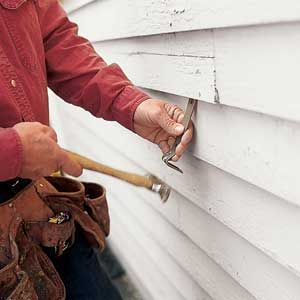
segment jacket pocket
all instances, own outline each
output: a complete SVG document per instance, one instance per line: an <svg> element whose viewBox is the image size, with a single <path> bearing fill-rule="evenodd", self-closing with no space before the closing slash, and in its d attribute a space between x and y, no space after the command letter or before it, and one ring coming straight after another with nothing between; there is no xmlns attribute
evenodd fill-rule
<svg viewBox="0 0 300 300"><path fill-rule="evenodd" d="M17 55L23 65L31 72L36 72L39 67L39 61L43 56L43 49L42 36L40 29L39 22L34 2L34 0L0 0L0 11L11 39L12 43L16 50Z"/></svg>

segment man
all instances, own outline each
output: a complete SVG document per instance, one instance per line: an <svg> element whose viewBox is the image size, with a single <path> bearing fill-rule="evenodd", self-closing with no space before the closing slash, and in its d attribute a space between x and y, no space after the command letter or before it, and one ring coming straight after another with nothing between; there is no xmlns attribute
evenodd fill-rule
<svg viewBox="0 0 300 300"><path fill-rule="evenodd" d="M0 200L3 205L26 187L29 182L51 174L59 169L73 176L80 176L82 171L80 165L70 159L68 155L58 146L56 134L49 126L47 86L66 101L90 111L94 116L117 121L122 125L142 137L158 145L163 152L167 152L177 136L183 134L183 127L180 123L183 117L183 111L176 106L160 100L152 99L133 85L116 64L108 65L97 55L88 41L78 36L76 25L70 22L57 0L0 0ZM67 290L67 299L112 299L121 299L96 262L96 258L82 235L77 233L75 245L59 258L48 253L62 278ZM191 123L188 130L183 136L181 144L176 148L176 155L172 160L177 161L183 154L192 138L193 127Z"/></svg>

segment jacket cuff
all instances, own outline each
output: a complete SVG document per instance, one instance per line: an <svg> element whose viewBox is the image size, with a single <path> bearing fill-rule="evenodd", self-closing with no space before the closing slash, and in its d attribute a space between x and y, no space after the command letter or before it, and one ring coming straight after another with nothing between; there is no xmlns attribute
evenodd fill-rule
<svg viewBox="0 0 300 300"><path fill-rule="evenodd" d="M23 152L21 140L16 130L12 128L6 129L0 129L0 167L1 165L0 172L0 181L4 181L15 178L20 174L21 170Z"/></svg>
<svg viewBox="0 0 300 300"><path fill-rule="evenodd" d="M140 104L146 100L152 98L138 88L134 86L126 86L122 92L114 102L113 105L113 119L128 129L134 132L134 114L137 108Z"/></svg>

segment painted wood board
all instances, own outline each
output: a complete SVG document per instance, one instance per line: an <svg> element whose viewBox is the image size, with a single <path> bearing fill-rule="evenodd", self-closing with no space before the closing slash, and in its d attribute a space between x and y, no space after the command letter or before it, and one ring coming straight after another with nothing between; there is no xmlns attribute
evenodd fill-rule
<svg viewBox="0 0 300 300"><path fill-rule="evenodd" d="M296 175L300 167L300 158L298 154L300 147L300 124L256 113L220 105L213 105L199 101L197 111L194 119L196 131L194 143L191 148L191 152L198 158L208 162L224 170L299 206L299 200L300 192L298 188L298 180ZM169 95L166 99L182 106L183 107L186 101ZM160 94L162 98L166 95ZM155 92L153 95L158 96Z"/></svg>
<svg viewBox="0 0 300 300"><path fill-rule="evenodd" d="M71 19L80 24L80 33L93 41L97 41L115 39L136 36L205 29L211 28L257 24L275 23L300 20L300 2L296 0L276 1L271 2L268 0L246 0L242 1L234 0L225 0L221 1L213 0L169 0L165 1L159 0L147 0L141 1L131 0L123 1L112 0L108 1L95 1L79 10L71 14ZM91 30L91 28L97 28L97 30Z"/></svg>
<svg viewBox="0 0 300 300"><path fill-rule="evenodd" d="M300 158L298 154L300 147L300 137L299 124L247 111L236 109L230 107L214 105L202 102L198 102L198 110L194 117L196 131L194 141L190 149L191 153L198 158L245 180L278 196L290 202L299 206L299 198L300 192L298 188L298 178L295 176L300 168ZM162 94L152 93L153 97L164 99L182 106L186 104L186 99ZM131 133L124 131L120 137L126 147L128 137ZM160 153L158 150L154 155L159 161L160 157ZM109 123L106 126L108 130L114 130ZM91 123L85 125L89 128Z"/></svg>
<svg viewBox="0 0 300 300"><path fill-rule="evenodd" d="M120 224L116 217L116 222L112 224L112 231L110 239L110 242L121 261L125 261L129 266L139 280L139 281L143 283L144 287L153 300L164 299L185 300L176 290L173 285L171 285L168 278L162 274L152 261L147 252L143 251L132 236L127 233L126 225ZM125 255L124 251L125 246L127 252Z"/></svg>
<svg viewBox="0 0 300 300"><path fill-rule="evenodd" d="M112 179L101 178L101 181L114 193L112 204L118 200L128 206L130 211L134 213L136 217L141 216L149 226L159 221L151 218L151 210L145 207L141 208L145 202L150 203L167 219L192 240L212 258L218 262L225 270L245 287L255 295L256 299L274 299L275 295L279 295L281 299L297 299L299 277L294 275L280 265L273 261L274 257L268 258L262 253L253 247L250 246L246 240L234 234L223 225L195 206L178 194L174 193L167 205L173 208L165 209L159 202L158 197L150 196L150 194L126 184L120 183ZM121 161L114 152L110 152L113 157L116 164L122 166ZM277 232L277 228L270 228L269 235L273 235ZM118 209L126 215L126 220L128 220L128 216L121 207ZM125 194L127 199L131 200L129 206L127 200L123 200ZM102 143L102 149L104 155L108 155L106 154ZM284 219L288 222L288 216L284 215ZM282 244L282 235L278 234L278 238L280 238ZM286 288L290 292L289 296L285 292ZM271 221L265 217L265 223ZM159 226L153 232L153 236L158 229ZM122 195L117 192L122 190ZM275 285L278 280L280 285ZM88 179L91 179L92 173ZM277 223L275 219L273 223Z"/></svg>
<svg viewBox="0 0 300 300"><path fill-rule="evenodd" d="M181 294L184 299L191 300L212 300L212 298L205 292L202 289L171 257L164 249L159 246L155 240L151 238L141 226L135 222L131 222L126 218L127 216L122 214L118 209L112 208L110 209L113 226L115 228L116 223L120 223L120 228L123 233L122 235L126 237L131 236L133 240L133 247L136 247L140 249L140 253L147 253L154 264L157 268L157 272L161 272L173 285L173 289ZM120 235L113 230L112 235L112 240L117 240ZM171 299L171 295L167 295L165 299ZM142 277L143 268L139 272ZM125 253L125 255L132 255L129 253ZM160 285L164 285L163 281ZM115 197L112 194L111 197Z"/></svg>
<svg viewBox="0 0 300 300"><path fill-rule="evenodd" d="M101 128L98 120L89 122L92 126L81 137L87 136L87 139L100 139L99 144L107 143L111 149L122 149L122 154L128 157L136 163L143 166L153 173L161 177L182 194L203 209L249 241L264 252L296 274L300 274L299 250L297 240L299 224L299 208L256 187L228 174L189 155L185 155L180 166L187 171L184 177L165 167L159 159L155 159L159 154L158 150L134 136L121 129L106 123L102 125L105 132L95 128ZM77 121L78 130L83 130L85 124ZM130 170L132 166L128 162L125 167ZM124 161L116 164L116 166L124 165ZM101 156L97 157L95 151L96 158L101 160ZM104 133L109 131L109 137ZM76 128L75 122L71 127ZM283 244L282 237L286 240ZM129 148L128 145L136 145Z"/></svg>
<svg viewBox="0 0 300 300"><path fill-rule="evenodd" d="M239 28L221 29L215 30L215 55L217 88L219 92L220 102L227 105L255 111L276 116L285 119L300 121L300 93L299 89L300 65L300 52L298 51L300 44L300 22L297 23L247 27Z"/></svg>
<svg viewBox="0 0 300 300"><path fill-rule="evenodd" d="M209 295L212 298L216 300L241 300L239 299L248 300L254 300L254 298L237 283L225 272L198 248L187 238L173 227L161 218L158 223L160 226L160 232L155 235L155 240L160 246L164 248L166 253L170 255L178 262L182 265L186 272L190 273ZM121 209L124 211L123 218L122 216L116 217L116 219L125 218L127 217L130 224L135 217L127 213L127 209L124 210L118 198L118 201L115 201L112 209L115 213ZM143 224L137 220L136 226L142 226L147 229ZM160 241L164 235L164 242ZM157 229L156 225L153 226Z"/></svg>
<svg viewBox="0 0 300 300"><path fill-rule="evenodd" d="M215 84L215 70L211 36L211 32L206 32L199 36L197 50L185 45L185 41L191 40L188 38L179 39L173 35L160 39L159 37L151 39L144 43L147 39L126 41L121 41L117 43L97 43L95 47L98 53L106 59L109 63L116 62L120 65L130 79L137 85L141 87L157 90L198 99L202 99L209 102L214 102L216 97ZM170 49L163 44L167 41L169 41ZM201 47L201 41L204 41Z"/></svg>
<svg viewBox="0 0 300 300"><path fill-rule="evenodd" d="M95 49L110 63L115 62L119 63L131 80L141 87L193 98L212 103L217 101L224 105L240 108L295 121L300 121L300 107L298 83L299 74L300 56L297 45L300 41L300 23L257 26L215 30L214 33L210 30L176 33L95 43Z"/></svg>
<svg viewBox="0 0 300 300"><path fill-rule="evenodd" d="M187 215L185 211L180 210L180 214L184 214L181 219L185 234L188 225L188 236L195 242L197 246L216 262L251 294L257 299L271 300L276 299L297 300L300 292L299 282L299 278L288 271L253 247L250 246L248 242L233 233L214 219L206 216L199 211L191 210ZM131 205L127 205L126 201L122 201L122 196L118 195L118 201L114 201L113 206L124 214L129 223L130 216L126 211L127 209L145 226L170 253L174 252L173 248L183 247L176 242L178 234L173 236L166 228L168 227L161 215L157 214L138 197L134 197L134 189L122 187L123 192L126 191L126 193L131 200ZM183 260L192 259L186 251L181 251L178 255L178 259ZM191 238L191 232L195 233Z"/></svg>

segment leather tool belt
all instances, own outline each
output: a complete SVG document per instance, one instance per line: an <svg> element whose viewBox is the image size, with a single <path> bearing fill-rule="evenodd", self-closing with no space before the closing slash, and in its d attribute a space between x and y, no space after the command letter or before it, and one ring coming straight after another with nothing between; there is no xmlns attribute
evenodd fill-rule
<svg viewBox="0 0 300 300"><path fill-rule="evenodd" d="M105 238L109 233L109 217L105 189L99 185L92 183L83 183L63 177L48 177L31 183L11 199L0 206L0 299L13 300L62 300L66 297L64 284L52 263L43 251L41 247L53 247L58 255L62 255L65 250L73 244L76 227L80 227L86 238L93 246L102 250L105 246Z"/></svg>

